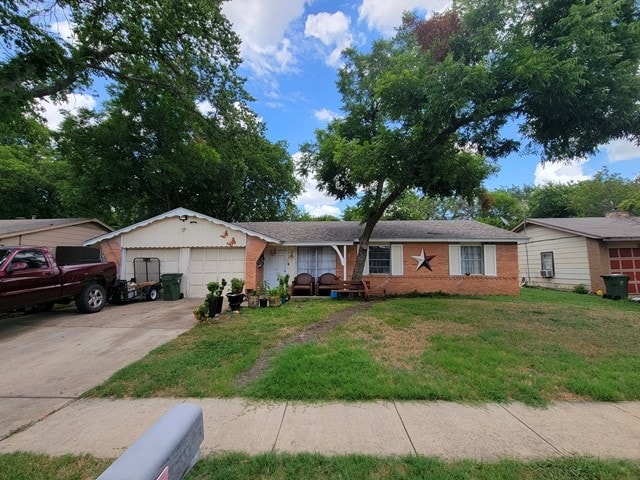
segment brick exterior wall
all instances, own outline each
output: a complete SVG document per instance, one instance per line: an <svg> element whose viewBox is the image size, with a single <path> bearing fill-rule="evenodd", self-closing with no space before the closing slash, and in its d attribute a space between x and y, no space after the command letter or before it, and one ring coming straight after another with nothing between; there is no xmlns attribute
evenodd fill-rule
<svg viewBox="0 0 640 480"><path fill-rule="evenodd" d="M122 255L121 242L120 237L115 237L115 238L103 241L99 244L102 254L106 262L112 262L116 263L119 276L120 271Z"/></svg>
<svg viewBox="0 0 640 480"><path fill-rule="evenodd" d="M247 242L245 252L245 289L256 289L262 283L264 268L257 266L257 261L264 252L267 244L264 240L251 236L247 236Z"/></svg>
<svg viewBox="0 0 640 480"><path fill-rule="evenodd" d="M371 291L371 296L396 295L414 293L444 292L451 294L490 295L519 295L518 262L517 244L496 244L496 256L497 276L491 276L473 275L469 276L461 275L449 276L449 245L445 243L441 244L429 243L421 244L403 244L403 276L385 275L367 275L362 278L370 281ZM436 255L430 262L433 271L423 268L416 270L417 262L411 257L419 255L423 248L426 256ZM348 248L347 259L347 274L350 276L356 261L356 246ZM342 268L339 264L337 268L338 276L342 275Z"/></svg>
<svg viewBox="0 0 640 480"><path fill-rule="evenodd" d="M590 289L594 291L600 290L604 292L605 290L605 285L603 280L600 275L608 275L611 273L608 248L604 242L598 240L586 238L587 246L587 260L589 264L590 284L591 282Z"/></svg>

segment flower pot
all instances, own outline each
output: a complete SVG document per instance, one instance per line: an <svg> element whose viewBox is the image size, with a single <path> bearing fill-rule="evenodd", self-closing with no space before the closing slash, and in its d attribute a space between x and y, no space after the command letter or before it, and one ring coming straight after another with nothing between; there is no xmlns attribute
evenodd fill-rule
<svg viewBox="0 0 640 480"><path fill-rule="evenodd" d="M268 306L268 299L266 298L260 298L259 301L259 306L262 308L264 308Z"/></svg>
<svg viewBox="0 0 640 480"><path fill-rule="evenodd" d="M280 306L280 297L276 296L271 297L270 295L269 300L269 306L273 307L278 306Z"/></svg>
<svg viewBox="0 0 640 480"><path fill-rule="evenodd" d="M216 297L215 297L208 299L209 315L209 317L215 317L216 314L220 314L222 312L223 298L220 296Z"/></svg>
<svg viewBox="0 0 640 480"><path fill-rule="evenodd" d="M252 308L256 308L258 307L259 297L257 296L253 295L251 296L247 296L248 307Z"/></svg>
<svg viewBox="0 0 640 480"><path fill-rule="evenodd" d="M244 293L230 293L226 295L228 296L227 297L231 311L238 311L240 308L241 303L243 302L245 297Z"/></svg>

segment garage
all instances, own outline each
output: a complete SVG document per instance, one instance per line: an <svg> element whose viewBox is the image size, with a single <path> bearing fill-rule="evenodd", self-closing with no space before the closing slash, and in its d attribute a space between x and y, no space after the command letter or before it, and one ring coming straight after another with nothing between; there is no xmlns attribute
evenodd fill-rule
<svg viewBox="0 0 640 480"><path fill-rule="evenodd" d="M90 240L84 245L100 244L104 252L108 251L119 266L119 278L124 279L134 278L134 258L159 258L161 273L182 273L180 292L187 298L202 298L207 294L206 283L224 278L228 281L234 277L246 279L246 251L247 235L254 234L242 228L189 210L180 208L111 233ZM117 255L112 254L117 250Z"/></svg>
<svg viewBox="0 0 640 480"><path fill-rule="evenodd" d="M245 278L245 248L195 248L191 250L191 258L189 266L190 273L189 278L189 297L204 297L207 292L206 284L214 280L219 280L223 278L229 282L232 277Z"/></svg>
<svg viewBox="0 0 640 480"><path fill-rule="evenodd" d="M611 273L614 274L622 274L629 277L628 290L628 294L636 294L640 293L640 248L610 248L609 253Z"/></svg>

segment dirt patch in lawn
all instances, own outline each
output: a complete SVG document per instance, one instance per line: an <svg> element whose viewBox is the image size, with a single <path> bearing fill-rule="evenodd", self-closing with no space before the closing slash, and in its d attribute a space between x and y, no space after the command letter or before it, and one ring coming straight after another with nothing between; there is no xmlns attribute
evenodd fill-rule
<svg viewBox="0 0 640 480"><path fill-rule="evenodd" d="M449 322L413 321L409 327L403 328L392 326L377 318L370 316L363 316L343 327L344 333L351 338L363 341L375 361L396 368L405 369L411 371L417 367L423 354L431 345L431 338L435 335L459 335L463 336L476 334L478 329L471 325Z"/></svg>
<svg viewBox="0 0 640 480"><path fill-rule="evenodd" d="M309 343L315 341L319 335L323 334L331 330L360 313L367 310L371 307L372 302L354 304L353 307L342 310L330 316L323 321L310 325L300 332L295 333L273 347L263 352L251 368L239 376L237 381L240 386L243 386L258 378L265 372L274 356L288 346Z"/></svg>

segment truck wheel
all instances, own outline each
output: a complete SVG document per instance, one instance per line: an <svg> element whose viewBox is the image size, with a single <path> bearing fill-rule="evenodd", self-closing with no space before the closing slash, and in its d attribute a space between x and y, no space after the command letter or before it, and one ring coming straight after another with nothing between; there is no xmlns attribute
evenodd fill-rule
<svg viewBox="0 0 640 480"><path fill-rule="evenodd" d="M155 301L158 299L159 295L158 289L155 287L151 287L147 293L147 300L150 301Z"/></svg>
<svg viewBox="0 0 640 480"><path fill-rule="evenodd" d="M104 287L97 283L91 283L84 286L80 293L76 297L76 305L79 311L83 313L95 313L100 311L104 307L106 299L106 291Z"/></svg>

